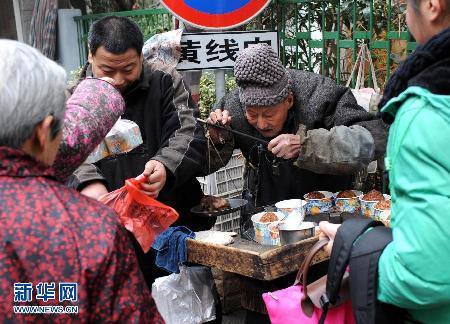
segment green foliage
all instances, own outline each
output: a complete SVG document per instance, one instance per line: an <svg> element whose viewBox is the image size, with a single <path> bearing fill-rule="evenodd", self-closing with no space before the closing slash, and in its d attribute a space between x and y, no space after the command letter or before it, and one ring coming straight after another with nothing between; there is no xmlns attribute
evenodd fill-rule
<svg viewBox="0 0 450 324"><path fill-rule="evenodd" d="M211 110L215 102L215 87L214 76L211 72L203 73L200 80L199 95L200 96L199 103L200 114L202 118L206 118Z"/></svg>
<svg viewBox="0 0 450 324"><path fill-rule="evenodd" d="M148 39L155 34L164 32L172 29L172 17L168 14L160 14L156 15L143 15L130 17L137 23L140 28L142 32L144 37L144 41Z"/></svg>
<svg viewBox="0 0 450 324"><path fill-rule="evenodd" d="M199 95L200 93L199 105L200 113L202 118L207 118L210 112L213 108L216 101L215 87L215 83L214 74L210 72L206 72L202 74L200 81ZM226 74L225 79L225 83L226 93L227 93L237 87L237 85L234 76Z"/></svg>
<svg viewBox="0 0 450 324"><path fill-rule="evenodd" d="M278 30L282 41L280 56L287 67L311 71L335 78L339 78L342 84L348 78L359 42L364 40L371 45L376 41L388 41L391 45L394 40L390 39L393 31L400 33L406 31L405 13L399 1L383 0L274 0L260 15L245 26L245 30ZM384 50L372 49L372 57L379 68L376 73L382 87L387 75L386 66L390 66L391 70L397 66L391 62L392 54L379 44L373 48L379 48ZM339 65L339 77L336 73ZM343 43L342 39L346 42L345 47ZM341 47L337 47L339 42Z"/></svg>
<svg viewBox="0 0 450 324"><path fill-rule="evenodd" d="M348 79L359 47L358 43L365 41L369 44L375 66L378 83L381 88L391 72L413 47L412 40L405 36L406 27L403 1L379 0L272 0L269 6L259 15L243 26L238 27L238 30L277 30L280 38L280 57L285 65L291 68L313 71L334 78L341 84ZM133 11L133 13L123 13L136 21L142 30L146 40L156 33L173 28L172 16L168 13L149 14L148 12ZM105 12L110 12L117 8L126 6L133 9L154 8L159 2L155 0L109 0L89 1L85 0ZM203 111L208 112L214 103L214 81L210 75L210 80L203 79L202 99ZM85 19L81 39L85 40L87 29L93 20Z"/></svg>
<svg viewBox="0 0 450 324"><path fill-rule="evenodd" d="M234 77L235 76L230 76L226 77L226 91L227 93L232 90L236 88L237 86L236 81Z"/></svg>
<svg viewBox="0 0 450 324"><path fill-rule="evenodd" d="M77 81L80 77L83 66L82 68L81 66L75 69L70 71L69 82L71 83Z"/></svg>

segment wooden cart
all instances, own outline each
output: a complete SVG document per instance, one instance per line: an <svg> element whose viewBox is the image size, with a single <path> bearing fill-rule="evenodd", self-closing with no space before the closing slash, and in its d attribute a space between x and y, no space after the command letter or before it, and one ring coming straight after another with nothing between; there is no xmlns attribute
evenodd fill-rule
<svg viewBox="0 0 450 324"><path fill-rule="evenodd" d="M264 314L266 311L261 296L262 293L280 288L280 281L287 275L297 272L300 266L312 247L318 239L318 236L313 237L296 243L283 246L266 246L247 240L237 238L233 244L226 246L202 242L188 239L187 243L188 253L188 262L196 263L239 275L242 293L241 296L241 306L248 310ZM323 252L319 252L314 259L312 263L318 263L327 259L327 255ZM288 286L291 282L285 283L281 284Z"/></svg>
<svg viewBox="0 0 450 324"><path fill-rule="evenodd" d="M255 279L268 281L276 279L291 273L296 272L311 248L319 238L316 235L315 237L284 246L266 246L247 240L239 238L233 243L227 246L202 242L188 239L187 243L188 253L188 262L200 264L211 267L217 268L221 270L238 274ZM327 258L324 252L319 252L317 256L314 258L313 263L321 262Z"/></svg>

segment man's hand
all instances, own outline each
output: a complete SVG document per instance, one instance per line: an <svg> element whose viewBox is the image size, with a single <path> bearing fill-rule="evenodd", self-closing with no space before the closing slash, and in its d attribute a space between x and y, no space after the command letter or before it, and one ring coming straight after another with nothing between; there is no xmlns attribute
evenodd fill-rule
<svg viewBox="0 0 450 324"><path fill-rule="evenodd" d="M226 125L230 125L232 116L231 118L228 111L226 110L223 111L219 109L214 110L216 111L211 112L209 117L207 120L208 123L214 124L219 123L219 124L224 126ZM214 144L223 144L223 140L225 131L209 126L208 127L208 131L211 139Z"/></svg>
<svg viewBox="0 0 450 324"><path fill-rule="evenodd" d="M147 179L147 183L142 183L141 188L144 193L151 197L156 198L164 186L166 182L166 178L167 176L165 166L160 162L155 160L151 160L146 163L145 168L143 174Z"/></svg>
<svg viewBox="0 0 450 324"><path fill-rule="evenodd" d="M99 200L100 197L108 193L108 191L104 184L100 181L96 181L91 183L82 189L80 193L86 196L90 197L94 199Z"/></svg>
<svg viewBox="0 0 450 324"><path fill-rule="evenodd" d="M299 135L287 134L281 134L269 142L268 147L269 151L276 156L286 159L296 158L299 156L301 144L300 137Z"/></svg>
<svg viewBox="0 0 450 324"><path fill-rule="evenodd" d="M339 224L334 224L330 223L327 221L323 221L319 223L319 227L321 231L319 238L328 237L329 241L326 247L325 248L326 253L331 256L331 253L334 241L335 236L338 229L341 225Z"/></svg>

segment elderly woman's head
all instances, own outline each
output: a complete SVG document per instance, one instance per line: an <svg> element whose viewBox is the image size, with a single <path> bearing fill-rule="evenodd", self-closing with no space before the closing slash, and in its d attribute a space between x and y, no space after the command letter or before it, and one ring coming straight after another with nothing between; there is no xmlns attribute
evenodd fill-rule
<svg viewBox="0 0 450 324"><path fill-rule="evenodd" d="M406 20L411 33L419 44L422 44L426 42L432 37L450 26L450 0L406 0L407 6Z"/></svg>
<svg viewBox="0 0 450 324"><path fill-rule="evenodd" d="M0 146L6 146L17 149L21 149L38 160L48 165L53 164L61 140L62 126L65 108L65 80L66 74L64 70L54 62L48 59L35 49L25 44L9 40L0 40L0 68L2 72L0 78Z"/></svg>

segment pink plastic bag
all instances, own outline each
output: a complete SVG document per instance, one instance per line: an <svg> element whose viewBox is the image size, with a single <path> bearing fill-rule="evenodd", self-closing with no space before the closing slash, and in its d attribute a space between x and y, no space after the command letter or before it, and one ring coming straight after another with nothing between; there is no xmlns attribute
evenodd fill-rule
<svg viewBox="0 0 450 324"><path fill-rule="evenodd" d="M284 289L273 292L265 293L262 296L272 324L281 324L318 323L323 310L314 307L314 311L311 317L309 317L303 313L300 302L303 296L302 285L295 285ZM329 308L325 321L326 324L355 324L350 299L348 301L334 308Z"/></svg>
<svg viewBox="0 0 450 324"><path fill-rule="evenodd" d="M174 209L157 201L140 191L140 183L145 182L145 177L140 176L136 178L126 180L125 186L107 194L100 198L100 202L111 207L118 213L120 222L124 225L126 229L133 233L144 252L148 252L155 238L169 227L172 223L176 221L179 215Z"/></svg>

